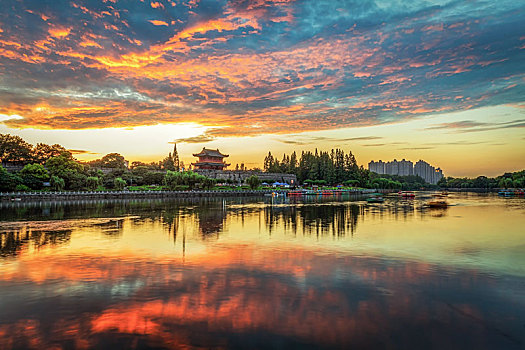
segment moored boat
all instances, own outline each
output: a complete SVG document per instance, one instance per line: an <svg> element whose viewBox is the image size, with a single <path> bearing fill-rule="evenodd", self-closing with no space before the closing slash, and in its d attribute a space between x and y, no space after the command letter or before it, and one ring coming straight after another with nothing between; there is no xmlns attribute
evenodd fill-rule
<svg viewBox="0 0 525 350"><path fill-rule="evenodd" d="M369 203L382 203L384 202L384 198L382 197L370 197L365 200Z"/></svg>
<svg viewBox="0 0 525 350"><path fill-rule="evenodd" d="M498 195L508 197L517 196L521 196L525 195L525 191L522 189L507 189L503 190L498 191Z"/></svg>
<svg viewBox="0 0 525 350"><path fill-rule="evenodd" d="M366 198L366 201L369 203L380 203L384 202L384 199L382 193L369 193L370 197Z"/></svg>
<svg viewBox="0 0 525 350"><path fill-rule="evenodd" d="M292 190L294 191L289 191L288 194L290 196L300 196L304 194L305 194L306 191L304 190Z"/></svg>
<svg viewBox="0 0 525 350"><path fill-rule="evenodd" d="M399 194L398 195L404 198L414 198L415 196L415 194L413 192L409 191L401 191L397 193Z"/></svg>
<svg viewBox="0 0 525 350"><path fill-rule="evenodd" d="M498 193L498 195L506 197L509 197L517 195L517 193L513 190L500 190Z"/></svg>
<svg viewBox="0 0 525 350"><path fill-rule="evenodd" d="M446 208L448 207L448 203L446 201L440 200L435 200L427 203L428 207L433 208Z"/></svg>

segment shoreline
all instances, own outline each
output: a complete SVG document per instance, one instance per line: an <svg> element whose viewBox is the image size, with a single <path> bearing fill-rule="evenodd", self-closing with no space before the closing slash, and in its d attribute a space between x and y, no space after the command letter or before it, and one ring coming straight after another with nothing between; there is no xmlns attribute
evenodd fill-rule
<svg viewBox="0 0 525 350"><path fill-rule="evenodd" d="M270 194L276 193L280 195L286 195L290 190L275 189L270 190L207 190L185 191L84 191L38 192L6 192L0 193L0 202L25 201L44 201L67 200L90 199L136 199L159 198L188 198L221 197L247 197L264 196ZM452 188L437 190L439 191L462 192L471 192L486 193L497 192L498 189L453 188ZM384 192L382 193L394 192L390 189L355 189L346 191L353 194L365 194L369 192Z"/></svg>
<svg viewBox="0 0 525 350"><path fill-rule="evenodd" d="M43 201L66 200L89 199L131 199L154 198L188 198L211 197L245 197L262 196L274 192L281 193L286 192L281 190L256 190L228 191L210 190L208 191L79 191L45 192L14 192L0 193L0 201Z"/></svg>

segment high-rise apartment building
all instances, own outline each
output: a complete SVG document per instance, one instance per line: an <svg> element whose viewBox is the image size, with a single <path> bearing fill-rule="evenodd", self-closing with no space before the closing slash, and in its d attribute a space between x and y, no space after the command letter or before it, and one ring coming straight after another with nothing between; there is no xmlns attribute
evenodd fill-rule
<svg viewBox="0 0 525 350"><path fill-rule="evenodd" d="M384 162L380 160L378 162L372 161L368 164L369 171L380 174L397 175L401 176L416 175L424 179L426 183L436 184L440 179L444 177L442 170L439 168L435 168L423 160L420 160L414 164L411 161L403 159L400 161L395 160L388 162Z"/></svg>
<svg viewBox="0 0 525 350"><path fill-rule="evenodd" d="M379 174L385 174L385 163L381 160L380 160L377 162L371 161L369 164L369 170Z"/></svg>

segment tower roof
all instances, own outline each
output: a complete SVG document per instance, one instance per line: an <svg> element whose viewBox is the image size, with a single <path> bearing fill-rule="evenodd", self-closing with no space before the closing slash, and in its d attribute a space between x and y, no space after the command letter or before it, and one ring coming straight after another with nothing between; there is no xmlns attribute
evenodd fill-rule
<svg viewBox="0 0 525 350"><path fill-rule="evenodd" d="M214 150L212 149L203 148L201 152L196 154L193 154L193 156L198 157L208 156L213 157L219 157L224 158L229 156L230 155L223 154L217 149Z"/></svg>

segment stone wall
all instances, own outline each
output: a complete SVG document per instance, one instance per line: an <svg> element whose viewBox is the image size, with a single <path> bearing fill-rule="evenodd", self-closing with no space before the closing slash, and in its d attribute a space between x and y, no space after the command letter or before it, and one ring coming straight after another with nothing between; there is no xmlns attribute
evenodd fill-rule
<svg viewBox="0 0 525 350"><path fill-rule="evenodd" d="M1 166L9 172L11 173L19 171L23 169L24 165L9 163L0 163Z"/></svg>
<svg viewBox="0 0 525 350"><path fill-rule="evenodd" d="M297 184L297 179L295 174L273 173L268 173L256 171L218 170L209 170L199 169L194 171L202 175L219 180L227 180L229 179L238 182L244 183L247 178L255 174L262 182L270 183L277 182L282 182L290 184L292 183Z"/></svg>

